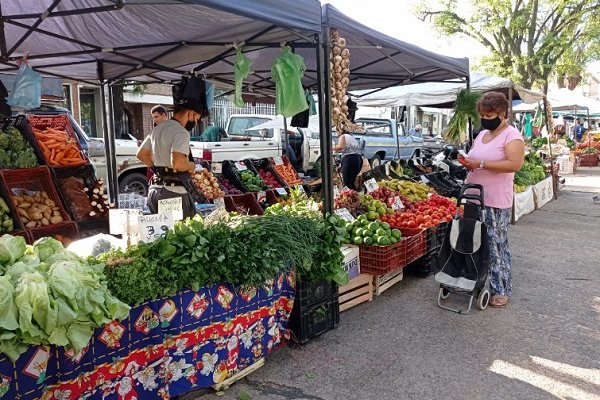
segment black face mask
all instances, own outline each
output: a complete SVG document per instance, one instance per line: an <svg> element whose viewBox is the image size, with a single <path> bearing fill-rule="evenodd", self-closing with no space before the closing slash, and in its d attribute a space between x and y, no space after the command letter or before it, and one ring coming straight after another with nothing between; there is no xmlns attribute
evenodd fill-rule
<svg viewBox="0 0 600 400"><path fill-rule="evenodd" d="M489 119L481 118L481 126L485 129L492 131L496 129L501 125L502 121L500 118L501 117L497 117L493 119Z"/></svg>
<svg viewBox="0 0 600 400"><path fill-rule="evenodd" d="M184 128L189 131L190 131L196 127L197 123L197 121L189 121L185 124Z"/></svg>

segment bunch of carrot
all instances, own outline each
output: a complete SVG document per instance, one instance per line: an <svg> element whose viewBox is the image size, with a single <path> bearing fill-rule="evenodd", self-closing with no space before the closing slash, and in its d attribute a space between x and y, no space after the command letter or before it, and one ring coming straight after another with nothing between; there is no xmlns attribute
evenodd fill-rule
<svg viewBox="0 0 600 400"><path fill-rule="evenodd" d="M87 164L87 160L83 157L76 140L69 135L66 131L53 128L47 128L43 130L37 128L33 128L34 135L37 139L44 156L50 166L70 167L79 166Z"/></svg>
<svg viewBox="0 0 600 400"><path fill-rule="evenodd" d="M274 164L273 166L278 175L289 185L294 185L302 183L298 176L296 171L290 163L285 163L280 165Z"/></svg>

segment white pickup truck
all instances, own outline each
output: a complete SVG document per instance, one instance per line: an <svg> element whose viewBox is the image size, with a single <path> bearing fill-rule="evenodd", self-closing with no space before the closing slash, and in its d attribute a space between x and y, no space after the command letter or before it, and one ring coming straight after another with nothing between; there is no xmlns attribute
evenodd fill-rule
<svg viewBox="0 0 600 400"><path fill-rule="evenodd" d="M226 129L227 137L218 142L203 142L197 137L192 137L191 148L193 156L208 161L214 161L218 162L226 160L256 159L281 156L283 153L283 116L252 114L235 114L230 117ZM294 151L299 164L304 172L310 171L320 155L320 147L318 118L315 116L310 119L308 128L298 128L290 127L288 118L288 136L291 147Z"/></svg>

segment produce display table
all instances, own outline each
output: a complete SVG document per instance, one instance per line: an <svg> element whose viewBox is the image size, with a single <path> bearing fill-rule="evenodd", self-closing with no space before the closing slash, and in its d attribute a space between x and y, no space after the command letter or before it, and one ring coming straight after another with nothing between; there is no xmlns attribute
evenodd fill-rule
<svg viewBox="0 0 600 400"><path fill-rule="evenodd" d="M0 399L42 399L46 400L87 399L163 399L219 383L259 361L282 343L292 309L295 291L295 276L282 274L262 288L235 288L227 283L203 288L199 292L185 291L172 297L148 302L132 309L129 318L120 322L115 321L96 331L88 347L76 356L54 346L33 346L14 363L0 353Z"/></svg>
<svg viewBox="0 0 600 400"><path fill-rule="evenodd" d="M533 186L533 190L536 208L540 208L552 200L554 194L552 177L549 177Z"/></svg>
<svg viewBox="0 0 600 400"><path fill-rule="evenodd" d="M532 186L528 186L524 192L518 193L514 193L513 216L513 223L517 222L521 217L534 211L536 207L535 206L535 202L533 188Z"/></svg>

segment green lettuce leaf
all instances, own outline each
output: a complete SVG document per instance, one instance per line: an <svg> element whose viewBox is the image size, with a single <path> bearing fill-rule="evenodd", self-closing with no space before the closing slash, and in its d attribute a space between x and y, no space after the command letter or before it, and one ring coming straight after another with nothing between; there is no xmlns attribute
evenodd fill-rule
<svg viewBox="0 0 600 400"><path fill-rule="evenodd" d="M0 236L0 265L7 265L12 264L22 257L24 255L27 248L25 238L18 236L6 235Z"/></svg>
<svg viewBox="0 0 600 400"><path fill-rule="evenodd" d="M0 310L2 310L0 314L0 330L5 329L9 331L13 331L19 329L18 314L17 307L14 300L15 291L13 284L8 276L0 276Z"/></svg>

